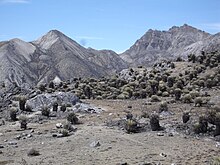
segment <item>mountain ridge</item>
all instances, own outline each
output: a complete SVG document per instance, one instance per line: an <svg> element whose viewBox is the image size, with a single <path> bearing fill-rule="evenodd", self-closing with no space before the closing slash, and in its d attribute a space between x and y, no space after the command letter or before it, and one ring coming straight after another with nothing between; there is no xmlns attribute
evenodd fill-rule
<svg viewBox="0 0 220 165"><path fill-rule="evenodd" d="M48 82L58 76L62 81L76 77L96 77L109 76L114 73L130 67L136 67L141 65L149 67L159 60L164 59L172 60L178 57L185 58L192 53L198 54L202 51L216 50L220 50L220 33L212 35L208 33L188 25L184 24L182 27L174 26L166 31L154 30L150 29L128 49L124 53L118 54L111 50L98 50L91 48L86 48L81 45L58 30L51 30L47 33L36 40L31 42L26 42L20 39L16 38L6 41L0 42L0 81L15 82L20 85L26 83L31 85Z"/></svg>

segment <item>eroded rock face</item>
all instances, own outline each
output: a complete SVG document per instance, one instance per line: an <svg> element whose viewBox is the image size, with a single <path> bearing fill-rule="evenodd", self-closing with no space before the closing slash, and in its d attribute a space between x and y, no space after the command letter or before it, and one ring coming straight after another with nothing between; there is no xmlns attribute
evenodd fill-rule
<svg viewBox="0 0 220 165"><path fill-rule="evenodd" d="M184 24L184 25L179 27L175 26L166 31L153 30L149 30L138 40L130 48L120 55L123 60L127 62L134 67L141 65L146 66L152 66L156 62L162 59L175 59L178 57L185 58L191 53L195 54L199 54L201 50L208 51L215 50L219 50L220 40L219 38L220 34L218 33L214 35L209 34L205 32L188 25Z"/></svg>
<svg viewBox="0 0 220 165"><path fill-rule="evenodd" d="M52 107L53 103L57 102L60 106L62 103L74 105L78 102L79 102L79 98L73 94L69 92L57 92L50 94L48 93L40 94L31 99L27 100L26 105L32 109L32 111L38 111L40 107L45 106Z"/></svg>

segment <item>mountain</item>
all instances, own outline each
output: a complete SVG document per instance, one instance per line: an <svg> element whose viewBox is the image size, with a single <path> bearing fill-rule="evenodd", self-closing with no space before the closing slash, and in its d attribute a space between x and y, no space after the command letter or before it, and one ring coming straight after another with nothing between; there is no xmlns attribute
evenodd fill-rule
<svg viewBox="0 0 220 165"><path fill-rule="evenodd" d="M215 37L210 34L205 32L188 25L184 24L184 25L179 27L175 26L169 29L168 31L148 30L140 39L136 41L134 45L130 47L130 48L120 55L122 59L128 62L132 66L144 65L145 66L151 66L157 61L161 59L174 59L180 56L181 57L186 58L188 54L193 53L191 52L197 53L203 49L208 49L212 46L216 44L214 41L210 43L210 39ZM219 35L215 40L218 38L219 40Z"/></svg>
<svg viewBox="0 0 220 165"><path fill-rule="evenodd" d="M13 39L9 41L0 43L0 81L11 82L16 82L20 85L24 83L30 84L32 85L45 82L48 82L58 76L62 81L76 77L99 77L109 75L117 71L127 68L127 64L113 51L105 50L100 51L92 49L87 49L83 47L76 42L71 39L60 32L56 30L52 30L37 40L32 42L26 42L19 39Z"/></svg>
<svg viewBox="0 0 220 165"><path fill-rule="evenodd" d="M8 83L15 82L19 85L25 84L34 85L51 81L55 78L66 80L76 77L94 77L96 78L113 74L131 66L136 67L140 65L147 66L151 66L160 59L175 59L178 57L186 58L190 53L199 54L202 50L207 51L213 51L220 50L220 33L213 35L200 30L186 24L180 27L174 26L167 31L154 30L150 29L127 50L123 53L119 55L113 51L109 50L97 50L90 48L86 48L80 45L76 42L62 33L56 30L52 30L35 41L31 42L26 42L19 39L14 39L7 41L0 42L0 82L4 82Z"/></svg>

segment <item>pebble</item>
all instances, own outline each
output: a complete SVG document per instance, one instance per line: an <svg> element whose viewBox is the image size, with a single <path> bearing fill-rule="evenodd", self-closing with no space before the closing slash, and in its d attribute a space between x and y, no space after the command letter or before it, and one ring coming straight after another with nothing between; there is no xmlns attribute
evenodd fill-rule
<svg viewBox="0 0 220 165"><path fill-rule="evenodd" d="M13 141L8 142L9 145L17 145L17 142Z"/></svg>
<svg viewBox="0 0 220 165"><path fill-rule="evenodd" d="M62 138L63 136L63 134L59 134L61 133L57 134L57 138Z"/></svg>
<svg viewBox="0 0 220 165"><path fill-rule="evenodd" d="M100 142L99 141L95 141L91 143L90 146L90 147L94 147L93 148L101 146Z"/></svg>
<svg viewBox="0 0 220 165"><path fill-rule="evenodd" d="M0 148L4 148L4 146L2 145L0 145Z"/></svg>
<svg viewBox="0 0 220 165"><path fill-rule="evenodd" d="M61 123L57 123L56 126L56 128L63 128L63 124Z"/></svg>
<svg viewBox="0 0 220 165"><path fill-rule="evenodd" d="M28 134L27 137L27 138L31 138L32 136L32 134Z"/></svg>
<svg viewBox="0 0 220 165"><path fill-rule="evenodd" d="M57 134L52 134L52 137L57 137Z"/></svg>
<svg viewBox="0 0 220 165"><path fill-rule="evenodd" d="M168 135L169 137L173 137L174 136L173 133L169 133Z"/></svg>
<svg viewBox="0 0 220 165"><path fill-rule="evenodd" d="M0 154L3 154L3 151L0 150Z"/></svg>
<svg viewBox="0 0 220 165"><path fill-rule="evenodd" d="M164 136L164 134L162 133L157 133L157 136Z"/></svg>
<svg viewBox="0 0 220 165"><path fill-rule="evenodd" d="M168 156L164 153L160 153L160 156L165 157L166 157Z"/></svg>
<svg viewBox="0 0 220 165"><path fill-rule="evenodd" d="M219 148L220 148L220 142L216 142L216 147Z"/></svg>

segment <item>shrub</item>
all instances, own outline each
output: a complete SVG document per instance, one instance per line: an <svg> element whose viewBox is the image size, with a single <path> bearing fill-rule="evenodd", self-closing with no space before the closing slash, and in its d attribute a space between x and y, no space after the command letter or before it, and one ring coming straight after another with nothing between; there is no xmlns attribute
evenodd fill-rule
<svg viewBox="0 0 220 165"><path fill-rule="evenodd" d="M52 81L50 81L48 85L49 88L54 89L55 85L54 87L54 82Z"/></svg>
<svg viewBox="0 0 220 165"><path fill-rule="evenodd" d="M184 112L182 116L182 119L183 123L187 123L189 121L190 117L190 116L189 112Z"/></svg>
<svg viewBox="0 0 220 165"><path fill-rule="evenodd" d="M55 102L54 101L52 110L56 112L58 109L58 104L59 103Z"/></svg>
<svg viewBox="0 0 220 165"><path fill-rule="evenodd" d="M203 99L200 97L196 97L194 101L196 107L198 104L199 107L202 106L203 102Z"/></svg>
<svg viewBox="0 0 220 165"><path fill-rule="evenodd" d="M177 88L174 90L175 100L180 100L180 98L182 94L182 90L179 88Z"/></svg>
<svg viewBox="0 0 220 165"><path fill-rule="evenodd" d="M197 134L202 133L206 133L207 131L208 126L208 122L206 116L200 116L199 119L199 123L196 123L194 126L194 132Z"/></svg>
<svg viewBox="0 0 220 165"><path fill-rule="evenodd" d="M152 131L157 131L161 130L161 127L159 123L159 116L156 114L152 114L150 117L150 123Z"/></svg>
<svg viewBox="0 0 220 165"><path fill-rule="evenodd" d="M72 113L69 113L67 117L67 121L71 123L72 124L79 124L79 120L74 112L70 112Z"/></svg>
<svg viewBox="0 0 220 165"><path fill-rule="evenodd" d="M50 113L50 110L48 106L44 106L41 108L41 112L43 116L49 117Z"/></svg>
<svg viewBox="0 0 220 165"><path fill-rule="evenodd" d="M20 124L20 128L25 130L26 128L27 130L27 117L25 116L20 116L19 118Z"/></svg>
<svg viewBox="0 0 220 165"><path fill-rule="evenodd" d="M28 149L27 155L30 156L36 156L40 155L39 151L33 148L32 147L29 151Z"/></svg>
<svg viewBox="0 0 220 165"><path fill-rule="evenodd" d="M137 122L136 121L132 119L128 119L126 122L125 126L125 130L129 133L133 132L132 133L138 132L137 131Z"/></svg>
<svg viewBox="0 0 220 165"><path fill-rule="evenodd" d="M184 103L191 103L192 102L192 98L190 94L187 94L183 96L182 99Z"/></svg>
<svg viewBox="0 0 220 165"><path fill-rule="evenodd" d="M19 99L19 106L20 110L25 111L25 106L27 99L25 96L21 96L17 99Z"/></svg>
<svg viewBox="0 0 220 165"><path fill-rule="evenodd" d="M151 102L159 102L160 100L158 96L156 95L152 95L151 98Z"/></svg>
<svg viewBox="0 0 220 165"><path fill-rule="evenodd" d="M163 101L160 103L159 110L159 112L166 111L168 111L168 106L167 102Z"/></svg>
<svg viewBox="0 0 220 165"><path fill-rule="evenodd" d="M16 121L17 119L17 112L16 108L11 108L9 113L10 117L10 118L12 121Z"/></svg>
<svg viewBox="0 0 220 165"><path fill-rule="evenodd" d="M62 134L62 137L66 137L69 136L69 131L65 129L63 129L58 133Z"/></svg>
<svg viewBox="0 0 220 165"><path fill-rule="evenodd" d="M67 130L73 132L71 131L76 131L77 128L72 126L70 122L66 122L68 123L64 124L63 128Z"/></svg>
<svg viewBox="0 0 220 165"><path fill-rule="evenodd" d="M64 112L66 111L66 104L62 104L60 108L61 111Z"/></svg>
<svg viewBox="0 0 220 165"><path fill-rule="evenodd" d="M38 89L43 92L46 90L46 85L44 84L39 84Z"/></svg>

